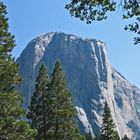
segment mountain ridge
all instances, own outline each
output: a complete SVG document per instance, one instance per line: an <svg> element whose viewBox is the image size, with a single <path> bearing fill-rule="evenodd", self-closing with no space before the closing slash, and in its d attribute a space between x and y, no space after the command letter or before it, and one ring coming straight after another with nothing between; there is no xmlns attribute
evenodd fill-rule
<svg viewBox="0 0 140 140"><path fill-rule="evenodd" d="M103 105L105 101L107 101L111 110L114 122L116 123L116 128L118 131L120 136L122 137L126 134L130 137L137 140L140 133L136 128L140 128L140 112L138 108L140 99L140 91L135 85L131 85L123 76L112 67L109 61L105 44L100 40L77 37L77 36L60 32L52 32L38 37L29 42L29 43L20 56L17 60L20 66L20 72L24 80L21 85L20 90L26 99L25 108L29 105L30 98L34 90L34 82L38 73L41 64L45 63L48 69L51 74L55 60L60 59L64 70L65 76L68 82L68 86L72 94L74 103L77 113L79 124L80 129L82 133L87 133L90 131L93 135L97 134L101 123L101 114L103 109ZM129 117L125 116L127 112Z"/></svg>

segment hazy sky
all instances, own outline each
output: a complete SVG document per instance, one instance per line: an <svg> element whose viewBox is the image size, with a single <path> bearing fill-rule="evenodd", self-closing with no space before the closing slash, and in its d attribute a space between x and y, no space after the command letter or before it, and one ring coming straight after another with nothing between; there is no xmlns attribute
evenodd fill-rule
<svg viewBox="0 0 140 140"><path fill-rule="evenodd" d="M114 68L115 68L127 79L131 82L140 87L140 45L133 46L133 34L128 32L124 31L123 26L128 22L121 19L121 11L117 10L114 14L111 14L107 21L99 22L95 22L90 25L80 21L80 20L70 16L68 12L65 9L65 4L69 2L69 0L1 0L7 5L8 17L9 17L10 31L15 35L16 39L16 43L17 45L12 54L17 58L26 46L33 38L48 32L57 31L74 34L82 37L87 38L85 37L99 39L106 43L108 51L110 61Z"/></svg>

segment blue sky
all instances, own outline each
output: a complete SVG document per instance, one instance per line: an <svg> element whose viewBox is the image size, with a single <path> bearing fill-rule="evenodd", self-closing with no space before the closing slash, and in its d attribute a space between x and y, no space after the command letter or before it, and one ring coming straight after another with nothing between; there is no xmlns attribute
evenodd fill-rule
<svg viewBox="0 0 140 140"><path fill-rule="evenodd" d="M8 16L9 20L10 30L15 36L17 45L13 51L13 55L17 58L29 42L29 41L38 36L48 32L57 31L74 34L85 38L87 37L92 38L99 39L106 43L108 51L110 61L113 67L114 67L131 82L140 87L140 49L140 45L134 46L133 43L133 39L134 35L132 33L124 31L123 27L128 22L121 19L121 11L117 10L114 14L110 14L107 21L99 22L95 22L88 26L85 22L81 22L80 20L70 16L68 12L64 8L65 4L69 2L69 0L2 0L7 6Z"/></svg>

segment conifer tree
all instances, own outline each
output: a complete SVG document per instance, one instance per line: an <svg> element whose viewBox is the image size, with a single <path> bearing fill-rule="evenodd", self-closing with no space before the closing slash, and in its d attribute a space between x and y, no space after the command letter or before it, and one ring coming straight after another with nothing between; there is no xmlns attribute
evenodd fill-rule
<svg viewBox="0 0 140 140"><path fill-rule="evenodd" d="M130 140L127 136L126 134L122 139L123 140Z"/></svg>
<svg viewBox="0 0 140 140"><path fill-rule="evenodd" d="M50 113L51 121L50 125L48 129L48 135L47 135L49 140L64 140L68 139L73 140L79 140L83 139L80 134L79 132L78 125L76 119L76 115L74 107L72 103L72 99L67 87L66 81L64 76L60 61L57 61L54 68L52 75L51 82L50 81L49 91L51 96L50 101L52 108L49 113Z"/></svg>
<svg viewBox="0 0 140 140"><path fill-rule="evenodd" d="M11 92L7 93L0 93L0 140L34 140L35 135L35 131L29 127L31 126L26 122L21 120L21 117L23 117L25 113L25 111L21 108L22 106L23 100L21 96L15 92Z"/></svg>
<svg viewBox="0 0 140 140"><path fill-rule="evenodd" d="M2 3L4 2L0 2L0 22L1 20L0 25L0 57L3 58L7 58L5 57L9 56L9 52L11 52L15 45L15 42L14 37L8 30L9 25L8 24L8 18L6 16L7 12L6 10L6 6Z"/></svg>
<svg viewBox="0 0 140 140"><path fill-rule="evenodd" d="M91 132L90 132L86 134L86 140L94 140L93 136L92 136Z"/></svg>
<svg viewBox="0 0 140 140"><path fill-rule="evenodd" d="M14 36L9 32L8 31L8 18L6 16L7 12L6 10L6 6L2 3L4 2L0 2L0 92L7 92L12 90L13 88L14 90L15 85L19 84L21 79L18 73L18 66L15 62L13 58L11 56L11 52L15 45L15 43Z"/></svg>
<svg viewBox="0 0 140 140"><path fill-rule="evenodd" d="M49 112L48 107L49 109L48 98L48 93L49 77L46 68L47 67L43 64L40 69L39 74L36 80L35 85L35 91L31 99L31 103L29 107L29 111L27 117L27 118L31 120L31 122L30 122L33 128L36 128L38 133L36 139L39 140L45 140L47 139L46 134L47 128L46 130L47 120L47 115Z"/></svg>
<svg viewBox="0 0 140 140"><path fill-rule="evenodd" d="M113 121L111 114L110 108L108 106L107 102L105 102L103 114L103 117L101 131L101 140L119 140L119 136L117 131L115 129L115 123Z"/></svg>
<svg viewBox="0 0 140 140"><path fill-rule="evenodd" d="M9 32L8 31L8 19L6 16L7 12L6 10L6 6L2 3L4 2L0 2L0 140L24 140L28 139L29 140L33 140L35 135L35 130L31 129L29 124L21 119L24 116L25 112L22 108L23 98L17 93L16 88L19 84L21 80L21 79L18 73L18 65L16 64L14 59L12 58L11 53L12 50L15 45L14 36Z"/></svg>

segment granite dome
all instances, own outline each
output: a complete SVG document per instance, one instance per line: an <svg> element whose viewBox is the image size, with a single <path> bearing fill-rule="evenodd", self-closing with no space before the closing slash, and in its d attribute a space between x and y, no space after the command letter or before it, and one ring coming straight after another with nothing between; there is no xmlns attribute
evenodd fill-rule
<svg viewBox="0 0 140 140"><path fill-rule="evenodd" d="M105 44L102 41L94 39L85 39L78 37L74 35L57 32L52 32L38 37L34 39L29 43L20 56L17 60L20 66L20 72L23 78L23 81L21 85L20 90L25 98L25 109L29 105L31 96L34 90L34 82L38 73L40 67L42 63L45 63L47 67L50 74L52 74L53 66L57 59L61 61L66 78L68 82L68 87L72 94L74 103L77 113L79 124L80 129L82 133L89 132L89 131L93 133L93 135L97 134L102 120L101 115L103 108L104 102L107 101L111 110L114 122L116 123L116 128L122 138L125 134L135 140L139 140L140 130L140 90L134 85L129 82L118 72L112 67L109 61Z"/></svg>

